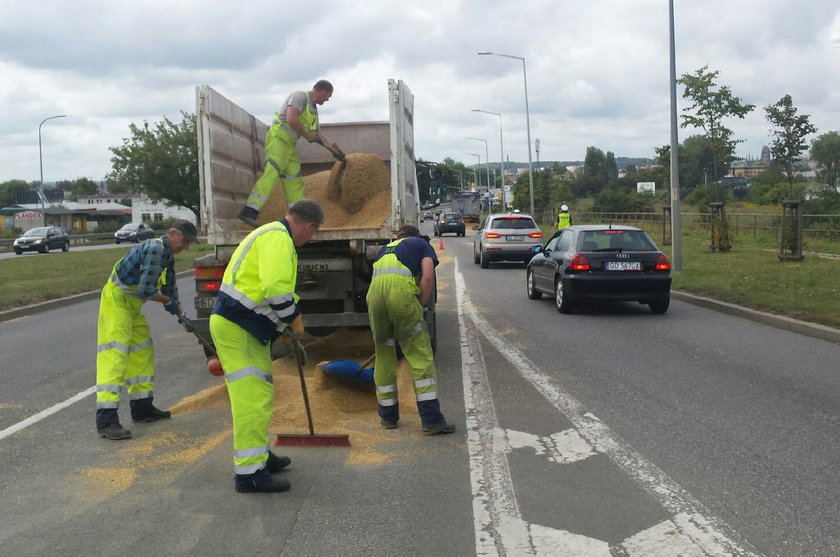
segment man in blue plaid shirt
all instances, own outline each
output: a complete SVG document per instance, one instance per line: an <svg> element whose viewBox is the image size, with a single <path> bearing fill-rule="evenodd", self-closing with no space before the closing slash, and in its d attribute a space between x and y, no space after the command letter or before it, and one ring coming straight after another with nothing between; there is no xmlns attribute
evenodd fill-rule
<svg viewBox="0 0 840 557"><path fill-rule="evenodd" d="M147 240L137 245L115 264L111 275L102 291L98 321L96 427L100 436L110 439L129 439L132 433L120 424L117 411L122 387L126 385L130 403L131 414L133 422L151 422L172 417L170 412L153 407L154 365L154 351L148 324L140 308L148 300L163 303L166 310L176 316L182 313L175 280L174 255L198 241L195 225L187 221L176 221L164 236Z"/></svg>

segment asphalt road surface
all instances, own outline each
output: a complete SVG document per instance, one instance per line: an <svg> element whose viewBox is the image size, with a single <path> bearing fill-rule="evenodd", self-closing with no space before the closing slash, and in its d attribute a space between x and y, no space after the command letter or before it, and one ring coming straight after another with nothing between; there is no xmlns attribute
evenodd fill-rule
<svg viewBox="0 0 840 557"><path fill-rule="evenodd" d="M177 409L170 422L130 425L136 438L120 443L97 438L94 429L94 355L97 300L0 323L3 388L0 392L0 501L4 507L0 544L7 555L116 555L125 553L227 555L840 555L837 471L840 383L837 373L839 346L673 300L666 315L654 315L636 303L590 308L561 316L549 300L528 301L522 265L497 264L484 271L472 263L470 230L466 238L444 237L438 272L438 386L443 410L459 431L449 436L423 438L410 403L402 403L404 417L398 430L380 430L369 393L335 383L322 393L312 362L306 369L319 415L342 414L333 427L350 435L352 447L292 447L275 449L292 457L290 493L271 495L236 494L232 488L230 418L220 381L203 371L203 352L160 306L146 304L157 353L156 404ZM293 378L285 367L276 373L278 430L284 430L301 417ZM309 356L313 362L333 357L338 348L322 342ZM190 284L183 279L182 298L191 299Z"/></svg>

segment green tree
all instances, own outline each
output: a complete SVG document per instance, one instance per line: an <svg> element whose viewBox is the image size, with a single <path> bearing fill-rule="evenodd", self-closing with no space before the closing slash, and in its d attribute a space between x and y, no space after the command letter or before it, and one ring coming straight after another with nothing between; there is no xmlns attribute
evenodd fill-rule
<svg viewBox="0 0 840 557"><path fill-rule="evenodd" d="M0 183L0 207L5 207L10 205L29 202L31 195L32 187L24 181L15 179Z"/></svg>
<svg viewBox="0 0 840 557"><path fill-rule="evenodd" d="M840 170L840 134L836 131L831 131L818 137L811 143L811 158L816 161L826 182L832 188L836 188L837 184L838 170Z"/></svg>
<svg viewBox="0 0 840 557"><path fill-rule="evenodd" d="M162 201L189 208L200 218L199 203L199 178L195 115L181 111L182 121L176 124L166 117L152 126L144 121L142 126L130 124L131 137L123 139L122 146L109 148L112 153L112 171L107 177L121 187L146 193L153 201Z"/></svg>
<svg viewBox="0 0 840 557"><path fill-rule="evenodd" d="M615 157L613 152L608 151L605 158L604 173L608 183L614 180L618 177L618 168Z"/></svg>
<svg viewBox="0 0 840 557"><path fill-rule="evenodd" d="M683 98L689 99L693 103L683 110L681 128L692 127L703 129L713 152L712 178L716 180L728 173L732 161L736 159L734 155L735 147L741 140L733 139L733 132L723 124L724 118L735 117L743 119L745 115L754 109L754 105L742 103L740 98L732 94L730 87L717 85L715 81L719 74L719 71L708 71L708 66L704 66L692 74L684 74L677 82L684 86Z"/></svg>
<svg viewBox="0 0 840 557"><path fill-rule="evenodd" d="M767 120L775 127L772 131L773 137L770 149L775 162L782 167L786 175L788 183L788 197L792 200L795 165L800 156L807 148L805 137L817 131L816 127L810 123L808 115L797 115L797 110L792 103L792 97L786 93L776 104L765 107Z"/></svg>
<svg viewBox="0 0 840 557"><path fill-rule="evenodd" d="M57 186L62 188L66 191L70 192L70 201L77 201L80 196L88 196L96 194L99 189L99 185L95 182L85 177L74 180L67 180L58 182Z"/></svg>

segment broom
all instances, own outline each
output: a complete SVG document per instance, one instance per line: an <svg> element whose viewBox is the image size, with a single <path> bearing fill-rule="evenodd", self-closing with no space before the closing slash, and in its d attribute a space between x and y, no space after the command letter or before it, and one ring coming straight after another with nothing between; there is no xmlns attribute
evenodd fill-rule
<svg viewBox="0 0 840 557"><path fill-rule="evenodd" d="M350 447L349 435L343 434L315 434L306 385L303 370L303 358L301 346L297 340L292 342L295 353L295 359L298 371L306 413L308 424L309 434L277 434L277 438L275 442L275 446L345 446Z"/></svg>

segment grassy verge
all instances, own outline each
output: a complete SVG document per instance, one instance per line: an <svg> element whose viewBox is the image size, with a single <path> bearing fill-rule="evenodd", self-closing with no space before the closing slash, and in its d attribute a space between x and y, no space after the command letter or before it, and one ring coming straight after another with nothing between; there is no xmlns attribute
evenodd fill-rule
<svg viewBox="0 0 840 557"><path fill-rule="evenodd" d="M89 291L101 289L109 276L115 262L127 252L128 246L109 249L82 251L52 252L48 255L26 255L0 260L0 311ZM176 256L176 271L192 269L192 260L201 254L213 250L212 246L201 244L190 248Z"/></svg>

